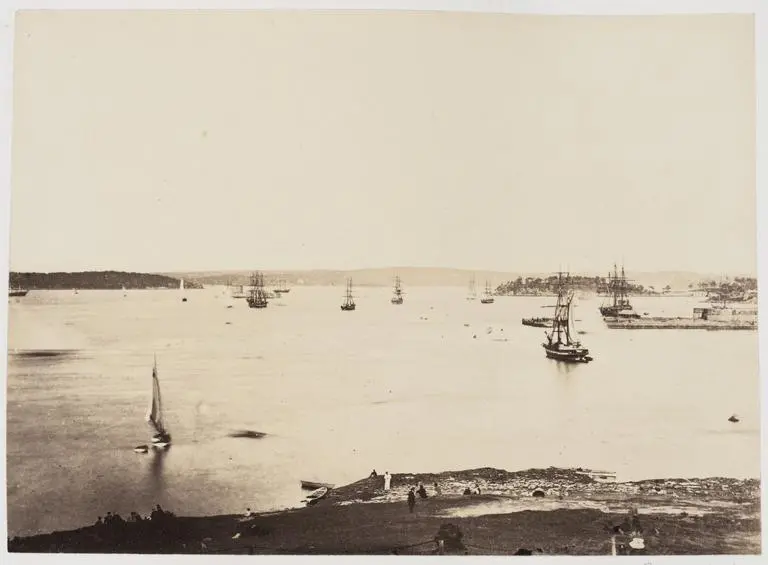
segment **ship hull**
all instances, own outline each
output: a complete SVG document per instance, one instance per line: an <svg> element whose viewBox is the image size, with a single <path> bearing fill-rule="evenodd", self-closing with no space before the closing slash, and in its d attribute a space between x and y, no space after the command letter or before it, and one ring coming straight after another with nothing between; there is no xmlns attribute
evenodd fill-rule
<svg viewBox="0 0 768 565"><path fill-rule="evenodd" d="M636 318L640 318L640 315L632 311L632 307L621 307L607 306L603 306L599 309L602 316L607 317L615 317Z"/></svg>
<svg viewBox="0 0 768 565"><path fill-rule="evenodd" d="M10 290L9 293L9 297L21 297L26 296L29 291L27 290Z"/></svg>
<svg viewBox="0 0 768 565"><path fill-rule="evenodd" d="M548 328L552 326L553 320L546 318L533 318L529 319L522 319L522 325L533 327Z"/></svg>
<svg viewBox="0 0 768 565"><path fill-rule="evenodd" d="M341 308L342 311L354 311L356 308L356 306L354 305L342 305Z"/></svg>
<svg viewBox="0 0 768 565"><path fill-rule="evenodd" d="M588 363L594 359L589 355L589 350L585 348L566 346L551 346L547 344L542 344L545 350L545 353L548 358L563 362L576 363Z"/></svg>
<svg viewBox="0 0 768 565"><path fill-rule="evenodd" d="M393 298L392 300L391 298L391 303L396 305L403 304L403 299L401 298Z"/></svg>
<svg viewBox="0 0 768 565"><path fill-rule="evenodd" d="M262 309L267 307L267 303L266 301L262 302L247 300L248 305L251 309L252 308Z"/></svg>
<svg viewBox="0 0 768 565"><path fill-rule="evenodd" d="M495 302L496 301L492 298L489 298L485 299L481 299L481 303L484 304L491 304Z"/></svg>

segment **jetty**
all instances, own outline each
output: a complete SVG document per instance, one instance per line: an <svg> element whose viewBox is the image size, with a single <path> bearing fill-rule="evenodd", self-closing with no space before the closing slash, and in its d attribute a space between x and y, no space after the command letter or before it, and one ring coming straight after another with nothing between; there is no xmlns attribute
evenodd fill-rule
<svg viewBox="0 0 768 565"><path fill-rule="evenodd" d="M757 321L739 320L725 321L690 318L660 317L647 317L638 319L628 318L605 319L606 326L611 329L681 329L720 330L757 330Z"/></svg>

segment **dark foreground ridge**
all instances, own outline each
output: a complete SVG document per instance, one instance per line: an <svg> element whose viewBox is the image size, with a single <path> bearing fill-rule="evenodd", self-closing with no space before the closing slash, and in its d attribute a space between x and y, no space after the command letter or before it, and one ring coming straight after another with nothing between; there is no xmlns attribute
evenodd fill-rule
<svg viewBox="0 0 768 565"><path fill-rule="evenodd" d="M11 272L9 282L11 287L18 287L33 290L65 290L76 289L107 290L111 289L118 290L122 288L131 289L139 289L160 288L177 289L180 285L180 279L158 274L114 271L87 271L85 272L57 272L47 273L25 272ZM203 288L201 284L193 281L185 281L185 287L190 289Z"/></svg>
<svg viewBox="0 0 768 565"><path fill-rule="evenodd" d="M134 514L128 521L112 517L107 524L10 540L9 552L236 554L406 554L454 553L480 555L610 555L614 546L617 554L666 555L757 554L761 553L759 481L716 478L658 480L622 483L596 480L600 475L580 470L544 469L514 473L489 468L436 474L392 474L391 490L385 491L381 475L340 487L311 507L247 516L177 517L168 512L155 510L146 520ZM412 513L406 501L409 488L425 484L427 498L417 497ZM640 550L631 548L630 542L641 538Z"/></svg>

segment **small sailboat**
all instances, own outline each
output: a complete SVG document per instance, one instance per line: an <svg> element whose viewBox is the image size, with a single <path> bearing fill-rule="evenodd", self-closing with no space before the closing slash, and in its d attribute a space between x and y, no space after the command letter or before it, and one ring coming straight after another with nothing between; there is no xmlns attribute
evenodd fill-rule
<svg viewBox="0 0 768 565"><path fill-rule="evenodd" d="M404 300L403 298L403 294L401 286L401 281L399 276L396 276L395 279L393 291L393 296L391 299L391 303L396 305L403 304Z"/></svg>
<svg viewBox="0 0 768 565"><path fill-rule="evenodd" d="M581 343L573 338L574 331L572 313L572 305L574 294L572 290L566 288L568 276L563 277L563 273L558 273L558 296L551 331L546 333L547 341L542 344L548 358L564 362L585 363L593 360L587 348L583 347Z"/></svg>
<svg viewBox="0 0 768 565"><path fill-rule="evenodd" d="M489 304L494 303L495 299L494 299L490 284L487 280L486 282L485 289L482 299L481 297L481 304Z"/></svg>
<svg viewBox="0 0 768 565"><path fill-rule="evenodd" d="M250 308L254 308L261 309L266 308L268 304L267 295L264 289L264 279L263 274L257 272L251 275L251 288L248 296L246 299Z"/></svg>
<svg viewBox="0 0 768 565"><path fill-rule="evenodd" d="M184 280L183 277L180 281L180 287L179 287L181 295L182 295L182 302L187 302L187 298L184 292L185 287L184 286Z"/></svg>
<svg viewBox="0 0 768 565"><path fill-rule="evenodd" d="M164 448L170 446L171 442L171 436L165 424L163 414L161 394L158 376L156 358L155 359L152 374L152 396L149 409L146 418L148 422L155 432L151 440L152 446L159 448Z"/></svg>
<svg viewBox="0 0 768 565"><path fill-rule="evenodd" d="M468 301L474 301L476 298L476 291L475 280L474 275L470 280L469 286L469 290L467 298Z"/></svg>
<svg viewBox="0 0 768 565"><path fill-rule="evenodd" d="M127 295L127 291L125 286L123 284L122 288L123 296L126 297Z"/></svg>
<svg viewBox="0 0 768 565"><path fill-rule="evenodd" d="M350 277L347 281L347 287L345 296L344 301L341 306L341 311L352 311L356 309L356 304L353 297L352 290L352 280Z"/></svg>

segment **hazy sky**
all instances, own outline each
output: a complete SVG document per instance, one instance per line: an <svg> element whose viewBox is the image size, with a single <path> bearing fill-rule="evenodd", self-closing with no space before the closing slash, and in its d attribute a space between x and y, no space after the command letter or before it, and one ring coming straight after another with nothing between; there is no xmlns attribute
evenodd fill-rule
<svg viewBox="0 0 768 565"><path fill-rule="evenodd" d="M722 273L755 271L755 96L752 16L584 17L417 13L35 13L18 15L15 48L11 233L12 270L76 270L87 269L168 270L347 268L404 265L549 272L565 265L576 271L603 272L623 257L629 270L693 270Z"/></svg>

